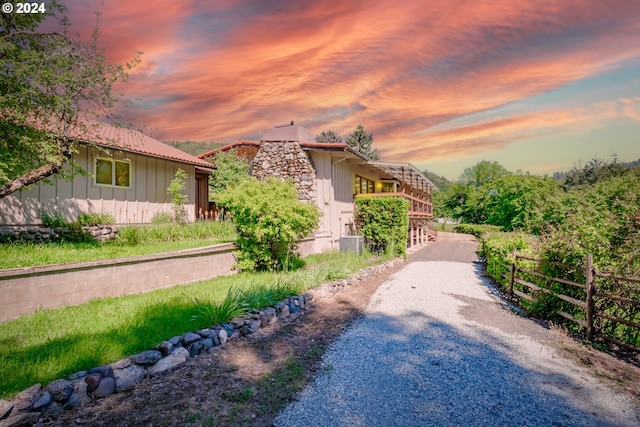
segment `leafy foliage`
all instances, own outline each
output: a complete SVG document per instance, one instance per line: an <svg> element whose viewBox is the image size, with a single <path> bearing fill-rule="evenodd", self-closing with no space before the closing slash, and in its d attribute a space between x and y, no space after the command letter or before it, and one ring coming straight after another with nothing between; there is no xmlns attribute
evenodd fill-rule
<svg viewBox="0 0 640 427"><path fill-rule="evenodd" d="M393 255L405 255L408 225L408 218L409 202L405 199L394 197L360 197L355 200L357 212L356 219L358 231L365 239L370 250L376 253L387 252Z"/></svg>
<svg viewBox="0 0 640 427"><path fill-rule="evenodd" d="M373 134L370 132L366 132L362 124L360 124L352 134L347 138L346 143L347 144L370 159L375 160L379 160L379 155L378 150L372 147L373 141Z"/></svg>
<svg viewBox="0 0 640 427"><path fill-rule="evenodd" d="M47 4L47 12L42 14L0 14L0 198L55 174L68 178L70 172L63 170L63 166L70 161L76 151L77 135L94 134L92 122L86 121L87 117L100 117L109 112L118 104L118 98L111 93L114 82L127 80L127 71L139 61L136 57L132 63L123 66L109 63L97 45L97 27L91 43L85 43L69 36L66 18L61 20L62 28L56 32L37 32L42 21L65 11L65 7L56 1ZM79 168L75 165L71 173L78 173Z"/></svg>
<svg viewBox="0 0 640 427"><path fill-rule="evenodd" d="M315 140L316 142L327 143L341 143L343 142L343 138L332 130L327 130L329 131L322 131L320 134L316 135Z"/></svg>
<svg viewBox="0 0 640 427"><path fill-rule="evenodd" d="M225 144L214 142L208 142L210 143L203 142L191 141L164 141L163 143L195 156L214 150L223 146Z"/></svg>
<svg viewBox="0 0 640 427"><path fill-rule="evenodd" d="M245 271L260 270L279 270L284 267L288 259L297 257L295 251L299 242L316 228L320 213L315 205L299 201L295 185L290 181L280 182L274 179L263 182L251 177L243 181L241 185L230 188L218 194L217 200L220 205L230 212L238 233L237 244L240 250L238 257L238 268Z"/></svg>
<svg viewBox="0 0 640 427"><path fill-rule="evenodd" d="M180 223L186 222L187 214L185 206L188 201L188 196L182 192L186 187L186 180L188 176L186 172L180 168L176 172L174 177L166 191L172 195L172 205L174 216L173 218L175 222Z"/></svg>
<svg viewBox="0 0 640 427"><path fill-rule="evenodd" d="M215 199L216 194L233 187L245 180L249 175L250 166L248 160L243 157L238 157L237 150L233 149L226 152L220 152L216 153L214 159L215 169L209 181L211 193L211 197Z"/></svg>

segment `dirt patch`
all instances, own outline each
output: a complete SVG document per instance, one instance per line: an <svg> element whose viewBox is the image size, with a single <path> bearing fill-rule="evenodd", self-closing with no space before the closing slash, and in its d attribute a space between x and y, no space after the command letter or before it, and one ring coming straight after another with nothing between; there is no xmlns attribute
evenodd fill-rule
<svg viewBox="0 0 640 427"><path fill-rule="evenodd" d="M317 370L324 351L345 329L361 316L374 292L392 274L405 266L400 263L380 273L344 287L342 291L334 294L325 289L314 291L314 299L305 311L236 341L213 349L208 353L190 360L175 370L144 381L131 390L107 397L90 406L67 412L57 419L41 419L41 425L58 426L163 426L189 425L218 426L269 426L277 414L304 386Z"/></svg>

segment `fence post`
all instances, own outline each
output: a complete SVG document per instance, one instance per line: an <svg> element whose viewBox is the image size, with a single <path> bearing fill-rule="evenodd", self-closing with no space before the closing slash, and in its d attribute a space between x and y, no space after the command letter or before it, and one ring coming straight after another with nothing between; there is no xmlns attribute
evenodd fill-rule
<svg viewBox="0 0 640 427"><path fill-rule="evenodd" d="M510 300L511 299L513 299L513 289L516 270L516 249L515 247L512 251L513 260L510 267L509 289Z"/></svg>
<svg viewBox="0 0 640 427"><path fill-rule="evenodd" d="M593 297L595 292L595 286L593 272L593 256L590 252L586 257L586 269L585 273L586 283L586 303L587 307L586 311L587 331L587 337L589 341L593 340L593 328L594 308L595 310Z"/></svg>

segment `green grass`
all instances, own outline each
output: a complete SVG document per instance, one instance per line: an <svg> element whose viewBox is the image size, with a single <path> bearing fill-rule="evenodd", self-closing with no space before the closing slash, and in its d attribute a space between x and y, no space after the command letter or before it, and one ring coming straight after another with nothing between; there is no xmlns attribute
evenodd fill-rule
<svg viewBox="0 0 640 427"><path fill-rule="evenodd" d="M230 310L240 304L242 309L262 307L267 302L283 299L288 294L298 294L323 282L345 277L360 268L381 262L380 258L330 252L305 258L305 267L294 272L239 274L142 294L94 300L82 305L51 310L43 310L0 325L0 398L7 398L36 383L44 384L77 371L109 363L150 348L163 340L216 323L206 316L207 308L224 305L229 298L236 299L236 305L230 304Z"/></svg>
<svg viewBox="0 0 640 427"><path fill-rule="evenodd" d="M201 247L234 241L236 237L233 225L227 222L204 221L191 224L163 224L140 226L128 226L120 228L118 240L103 243L97 242L82 243L78 242L43 243L0 243L0 269L16 268L121 258L167 252Z"/></svg>

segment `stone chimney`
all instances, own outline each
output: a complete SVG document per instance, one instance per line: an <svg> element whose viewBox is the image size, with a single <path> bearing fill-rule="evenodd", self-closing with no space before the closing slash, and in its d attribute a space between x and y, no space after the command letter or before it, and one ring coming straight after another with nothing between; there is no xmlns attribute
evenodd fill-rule
<svg viewBox="0 0 640 427"><path fill-rule="evenodd" d="M300 200L307 200L315 203L317 197L316 172L308 153L301 149L300 141L308 141L308 130L292 121L277 124L261 133L261 141L259 150L253 161L253 174L256 178L264 180L271 176L284 180L290 178L297 187Z"/></svg>

